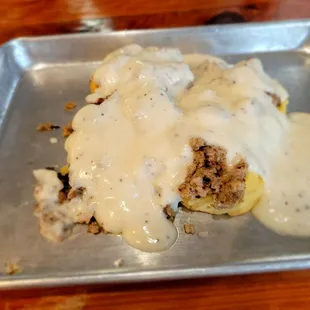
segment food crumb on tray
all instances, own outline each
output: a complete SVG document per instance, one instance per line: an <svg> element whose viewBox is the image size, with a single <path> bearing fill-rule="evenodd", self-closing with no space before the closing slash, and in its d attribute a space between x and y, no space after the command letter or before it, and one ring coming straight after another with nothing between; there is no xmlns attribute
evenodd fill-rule
<svg viewBox="0 0 310 310"><path fill-rule="evenodd" d="M116 260L115 260L113 264L115 268L116 266L118 268L123 266L124 264L123 258L122 260L121 258Z"/></svg>
<svg viewBox="0 0 310 310"><path fill-rule="evenodd" d="M58 141L59 140L55 137L51 137L49 140L51 144L56 144Z"/></svg>
<svg viewBox="0 0 310 310"><path fill-rule="evenodd" d="M13 275L21 272L22 270L22 269L18 263L16 262L12 262L8 261L4 263L5 271L5 273L9 275Z"/></svg>
<svg viewBox="0 0 310 310"><path fill-rule="evenodd" d="M96 221L92 221L88 224L88 228L87 232L92 234L96 234L95 235L100 233L101 231L102 233L102 228Z"/></svg>
<svg viewBox="0 0 310 310"><path fill-rule="evenodd" d="M53 123L47 122L45 123L41 123L37 125L36 130L40 132L51 131L57 129L61 128L60 127L60 126L52 124Z"/></svg>
<svg viewBox="0 0 310 310"><path fill-rule="evenodd" d="M70 122L68 125L64 126L63 131L63 136L66 137L70 136L73 131L74 131L72 127L72 123Z"/></svg>
<svg viewBox="0 0 310 310"><path fill-rule="evenodd" d="M173 223L175 219L176 215L176 213L170 205L167 205L163 210L163 211L166 215L168 220L172 222Z"/></svg>
<svg viewBox="0 0 310 310"><path fill-rule="evenodd" d="M66 103L64 109L66 110L64 111L69 111L74 109L76 107L76 103L71 101Z"/></svg>
<svg viewBox="0 0 310 310"><path fill-rule="evenodd" d="M184 232L187 234L195 234L195 228L193 224L184 224Z"/></svg>

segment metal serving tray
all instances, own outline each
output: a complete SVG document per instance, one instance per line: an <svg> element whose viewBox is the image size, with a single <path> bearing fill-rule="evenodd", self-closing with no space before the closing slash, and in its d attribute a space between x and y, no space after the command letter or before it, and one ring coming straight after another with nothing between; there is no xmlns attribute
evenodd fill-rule
<svg viewBox="0 0 310 310"><path fill-rule="evenodd" d="M115 49L129 43L135 42L144 46L152 45L178 47L185 53L210 53L222 56L231 63L249 57L259 57L270 75L280 80L291 94L289 110L310 112L310 21L289 22L143 31L131 31L18 39L10 42L0 48L0 248L0 288L34 286L64 285L81 283L120 282L197 277L307 268L310 268L310 240L279 236L262 226L251 214L233 218L212 216L200 213L180 213L175 221L180 233L175 245L165 252L152 254L141 252L128 246L120 237L100 234L96 236L86 233L86 227L77 227L74 237L60 244L51 244L39 234L37 219L33 216L33 169L57 164L61 165L66 161L61 130L40 134L35 130L37 123L50 122L63 126L70 121L74 112L64 112L64 103L73 100L81 107L89 90L88 81L91 73L105 55ZM5 261L13 262L17 260L23 269L22 273L10 276L5 274L3 265ZM196 230L196 235L186 235L183 231L183 223L194 223ZM125 262L122 267L116 268L113 263L120 258ZM58 137L58 144L50 144L50 137Z"/></svg>

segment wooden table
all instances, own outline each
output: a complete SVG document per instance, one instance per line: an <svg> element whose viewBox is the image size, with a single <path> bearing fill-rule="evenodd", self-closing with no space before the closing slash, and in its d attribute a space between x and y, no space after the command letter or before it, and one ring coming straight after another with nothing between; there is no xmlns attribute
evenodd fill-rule
<svg viewBox="0 0 310 310"><path fill-rule="evenodd" d="M133 29L159 27L187 26L239 21L254 21L305 18L310 18L310 0L136 0L0 0L0 44L17 36L68 33L99 30L106 25L114 29ZM106 286L85 286L65 288L40 289L0 292L0 309L27 309L31 310L40 309L126 309L182 309L186 308L210 310L219 309L273 309L310 309L310 271L299 271L256 275L213 278L141 284Z"/></svg>

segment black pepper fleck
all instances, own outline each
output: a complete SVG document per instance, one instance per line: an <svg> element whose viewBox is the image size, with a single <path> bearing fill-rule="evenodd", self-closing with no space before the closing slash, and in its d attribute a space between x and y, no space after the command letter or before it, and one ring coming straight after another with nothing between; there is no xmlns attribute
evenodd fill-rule
<svg viewBox="0 0 310 310"><path fill-rule="evenodd" d="M300 209L298 208L296 208L296 212L299 213L300 211Z"/></svg>
<svg viewBox="0 0 310 310"><path fill-rule="evenodd" d="M288 205L289 204L288 201L285 201L285 205Z"/></svg>
<svg viewBox="0 0 310 310"><path fill-rule="evenodd" d="M59 129L61 127L57 125L51 125L51 129L56 130L54 129Z"/></svg>

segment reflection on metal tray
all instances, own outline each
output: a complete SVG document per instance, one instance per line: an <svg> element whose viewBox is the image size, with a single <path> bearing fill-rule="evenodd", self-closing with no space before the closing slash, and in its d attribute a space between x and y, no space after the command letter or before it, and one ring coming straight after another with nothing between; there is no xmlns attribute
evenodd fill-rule
<svg viewBox="0 0 310 310"><path fill-rule="evenodd" d="M111 235L88 235L84 226L77 228L74 237L60 244L53 244L40 237L37 220L33 215L33 201L32 197L33 183L32 172L34 168L50 166L57 164L62 165L65 161L61 131L38 134L35 129L38 123L48 121L61 126L67 124L73 116L72 112L64 112L64 103L73 100L81 107L88 92L89 75L101 59L115 48L133 42L146 46L153 45L178 47L185 53L194 52L219 54L231 63L252 56L260 57L269 75L279 79L291 94L290 111L310 111L310 66L309 21L275 23L224 26L163 30L123 32L47 37L14 40L3 46L0 51L0 172L0 272L5 261L18 261L23 271L13 276L0 275L0 288L28 286L40 286L83 283L116 282L181 278L303 268L310 267L310 240L280 236L266 229L249 214L235 218L217 217L199 213L182 213L178 215L176 224L179 228L179 238L175 245L165 253L144 253L130 247L119 237ZM197 234L185 235L181 226L189 220L195 225ZM125 264L115 269L113 262L121 258ZM55 144L48 142L51 137L57 137L59 142Z"/></svg>

